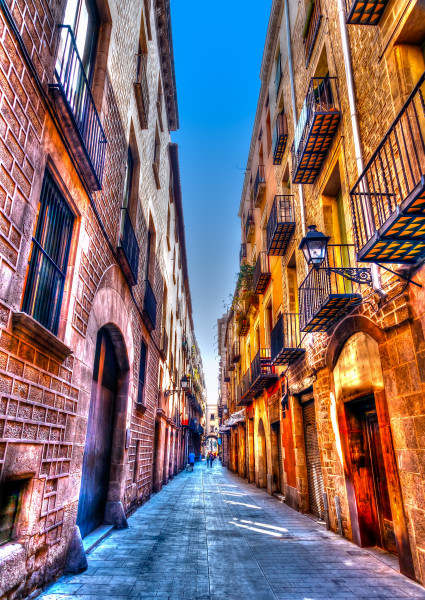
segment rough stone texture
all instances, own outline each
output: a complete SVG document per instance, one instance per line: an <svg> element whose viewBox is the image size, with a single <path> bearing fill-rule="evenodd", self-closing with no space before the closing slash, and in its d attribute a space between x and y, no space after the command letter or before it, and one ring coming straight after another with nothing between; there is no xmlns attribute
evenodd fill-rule
<svg viewBox="0 0 425 600"><path fill-rule="evenodd" d="M66 560L64 572L66 574L76 574L84 571L87 569L88 565L87 559L83 544L79 527L76 526L70 543Z"/></svg>

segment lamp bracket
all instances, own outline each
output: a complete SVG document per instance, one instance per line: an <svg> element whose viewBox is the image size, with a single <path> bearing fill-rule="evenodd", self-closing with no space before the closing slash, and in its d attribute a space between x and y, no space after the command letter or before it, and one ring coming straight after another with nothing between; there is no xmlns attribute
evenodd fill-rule
<svg viewBox="0 0 425 600"><path fill-rule="evenodd" d="M373 285L372 278L371 270L368 268L357 268L343 267L339 268L331 267L327 267L328 273L333 272L340 275L345 278L360 284L365 284L371 286Z"/></svg>
<svg viewBox="0 0 425 600"><path fill-rule="evenodd" d="M165 390L164 392L164 396L167 397L174 394L183 391L179 389L174 389L176 390Z"/></svg>

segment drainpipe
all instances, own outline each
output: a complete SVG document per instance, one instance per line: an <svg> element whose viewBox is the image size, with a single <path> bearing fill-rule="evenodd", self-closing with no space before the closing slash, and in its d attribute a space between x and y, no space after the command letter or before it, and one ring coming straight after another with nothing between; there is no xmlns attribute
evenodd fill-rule
<svg viewBox="0 0 425 600"><path fill-rule="evenodd" d="M292 108L294 125L294 131L296 131L297 125L297 114L296 103L293 68L291 39L290 22L288 0L285 0L285 10L286 32L288 55L289 73L290 77ZM299 184L300 209L301 213L301 221L303 237L305 237L307 231L306 226L305 215L304 200L302 184Z"/></svg>
<svg viewBox="0 0 425 600"><path fill-rule="evenodd" d="M360 138L360 133L358 121L352 65L350 48L348 38L343 0L337 0L340 27L345 69L352 128L353 134L356 160L358 172L359 178L364 171L364 164ZM372 262L371 269L373 287L376 293L383 299L386 295L381 286L381 278L378 266Z"/></svg>

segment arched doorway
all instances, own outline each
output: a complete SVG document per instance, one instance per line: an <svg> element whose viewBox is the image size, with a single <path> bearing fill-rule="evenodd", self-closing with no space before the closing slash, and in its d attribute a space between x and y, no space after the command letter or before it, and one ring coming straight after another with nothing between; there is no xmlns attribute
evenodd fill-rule
<svg viewBox="0 0 425 600"><path fill-rule="evenodd" d="M267 467L266 444L266 438L265 431L262 419L259 420L258 429L257 441L258 447L258 462L257 487L263 488L267 488Z"/></svg>
<svg viewBox="0 0 425 600"><path fill-rule="evenodd" d="M123 404L122 397L127 395L128 384L123 367L127 366L127 357L121 356L118 361L114 346L118 339L122 339L119 332L114 332L112 328L102 327L97 335L91 395L83 460L81 485L78 506L77 523L83 538L104 522L106 505L111 484L118 484L111 481L111 457L114 444L118 446L123 442L113 437L125 434L114 430L119 410L117 399ZM110 500L119 501L119 497L111 497Z"/></svg>

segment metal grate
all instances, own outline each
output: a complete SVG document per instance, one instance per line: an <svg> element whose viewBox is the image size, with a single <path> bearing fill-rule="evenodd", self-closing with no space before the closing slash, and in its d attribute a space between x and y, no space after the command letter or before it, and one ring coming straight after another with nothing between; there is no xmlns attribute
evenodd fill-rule
<svg viewBox="0 0 425 600"><path fill-rule="evenodd" d="M42 186L36 231L33 240L23 303L23 311L30 315L47 329L56 334L58 330L59 320L70 247L74 217L50 174L46 171Z"/></svg>
<svg viewBox="0 0 425 600"><path fill-rule="evenodd" d="M304 434L308 483L308 489L310 505L310 511L317 517L322 518L324 509L323 504L323 497L324 489L317 432L314 400L303 405L303 416Z"/></svg>
<svg viewBox="0 0 425 600"><path fill-rule="evenodd" d="M299 325L299 315L296 313L283 313L279 318L271 334L271 361L273 365L290 364L296 360L305 353L305 349L300 348L301 341Z"/></svg>
<svg viewBox="0 0 425 600"><path fill-rule="evenodd" d="M385 9L388 3L388 0L345 0L347 17L346 18L347 24L366 25L376 25L378 24Z"/></svg>
<svg viewBox="0 0 425 600"><path fill-rule="evenodd" d="M272 143L273 147L273 165L280 165L286 148L288 135L287 119L285 113L280 113L277 117L275 127L273 134L273 139Z"/></svg>
<svg viewBox="0 0 425 600"><path fill-rule="evenodd" d="M264 165L259 165L257 171L256 178L254 183L253 194L254 203L257 208L260 204L264 194L266 181L265 176L265 169Z"/></svg>
<svg viewBox="0 0 425 600"><path fill-rule="evenodd" d="M295 231L295 222L294 197L290 195L277 195L274 200L267 224L267 247L269 255L274 256L283 256L287 249Z"/></svg>
<svg viewBox="0 0 425 600"><path fill-rule="evenodd" d="M305 54L306 66L308 66L313 50L317 37L319 28L322 18L320 0L311 0L312 5L313 3L312 11L309 15L309 19L307 23L306 21L305 27L307 30L304 40L304 46Z"/></svg>
<svg viewBox="0 0 425 600"><path fill-rule="evenodd" d="M254 272L253 279L254 294L264 294L270 280L271 276L269 261L269 255L265 252L260 252L257 260Z"/></svg>

